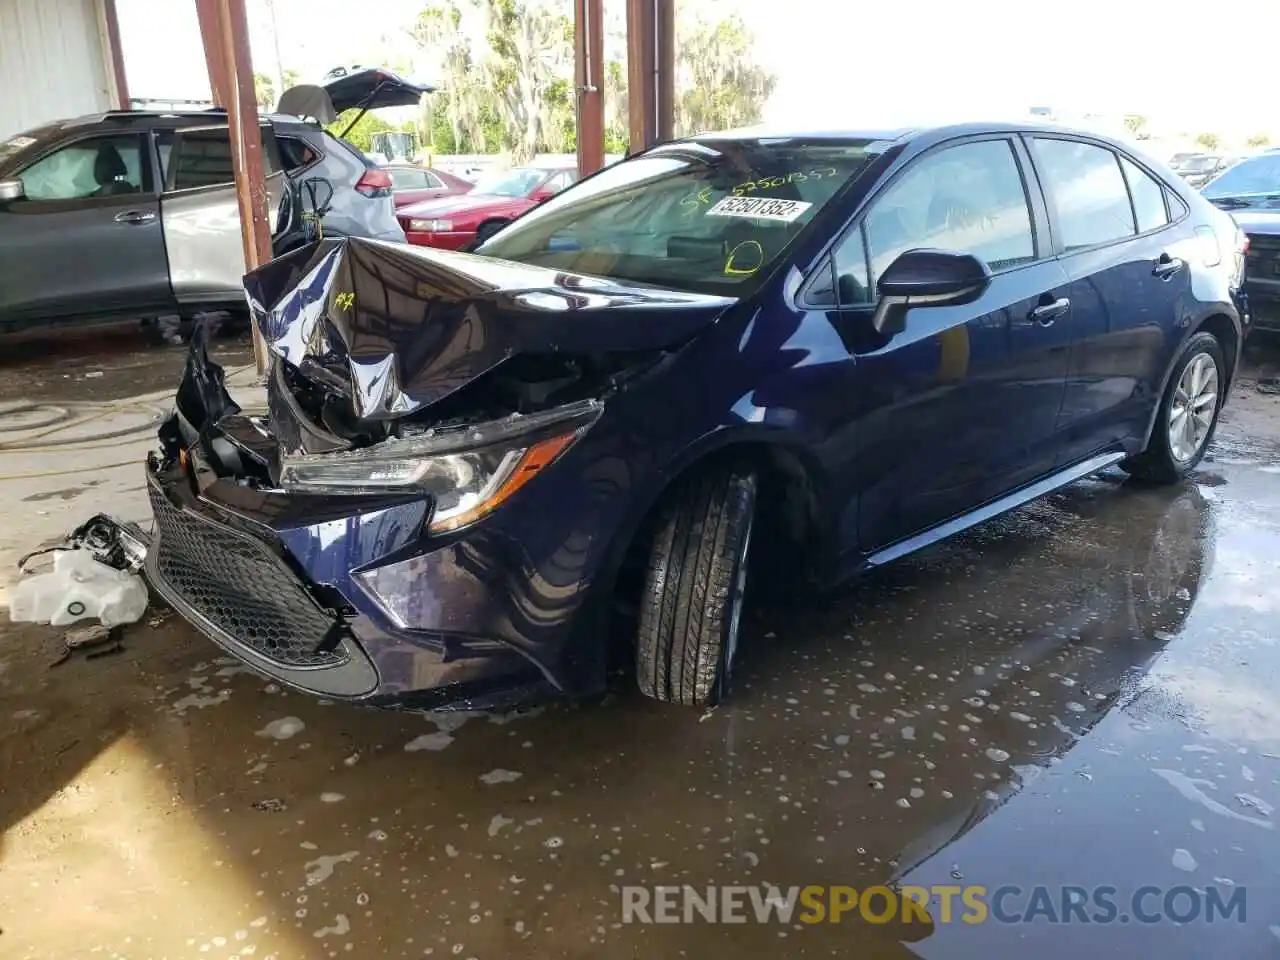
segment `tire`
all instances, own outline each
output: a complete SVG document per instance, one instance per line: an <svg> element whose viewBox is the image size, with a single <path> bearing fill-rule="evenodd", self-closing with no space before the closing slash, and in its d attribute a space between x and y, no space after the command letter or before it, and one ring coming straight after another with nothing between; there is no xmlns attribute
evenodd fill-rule
<svg viewBox="0 0 1280 960"><path fill-rule="evenodd" d="M684 483L662 510L650 554L640 608L636 674L641 692L650 698L690 706L712 706L726 694L739 635L757 490L756 474L742 465L726 465L705 471Z"/></svg>
<svg viewBox="0 0 1280 960"><path fill-rule="evenodd" d="M488 221L480 225L477 230L474 246L478 246L484 243L501 230L508 225L508 221Z"/></svg>
<svg viewBox="0 0 1280 960"><path fill-rule="evenodd" d="M1213 438L1225 396L1226 382L1226 365L1220 342L1211 334L1201 331L1190 338L1175 364L1159 408L1147 448L1141 453L1122 462L1121 467L1136 478L1147 482L1165 484L1177 482L1191 472L1200 462ZM1176 423L1188 423L1187 415L1179 413L1185 406L1182 400L1189 390L1193 392L1192 403L1201 410L1201 415L1190 420L1191 432L1176 434L1182 438L1176 444L1174 430ZM1203 410L1211 406L1208 423L1204 425ZM1211 386L1204 382L1207 377L1213 378ZM1197 384L1205 384L1197 392Z"/></svg>

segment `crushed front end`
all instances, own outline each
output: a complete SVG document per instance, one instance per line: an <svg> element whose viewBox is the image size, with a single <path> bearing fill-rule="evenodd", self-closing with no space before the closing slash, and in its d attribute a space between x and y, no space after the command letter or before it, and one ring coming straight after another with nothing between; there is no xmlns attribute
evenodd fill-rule
<svg viewBox="0 0 1280 960"><path fill-rule="evenodd" d="M660 482L665 443L652 443L652 415L636 391L733 301L643 289L464 255L428 252L368 241L325 241L275 261L246 278L249 302L271 352L266 416L251 416L234 404L198 330L174 407L146 471L156 524L146 563L151 585L178 612L230 653L265 674L317 695L374 702L496 707L553 692L586 693L603 683L604 646L589 614L593 586L616 566L615 543L631 521L637 492ZM683 439L664 429L673 449Z"/></svg>

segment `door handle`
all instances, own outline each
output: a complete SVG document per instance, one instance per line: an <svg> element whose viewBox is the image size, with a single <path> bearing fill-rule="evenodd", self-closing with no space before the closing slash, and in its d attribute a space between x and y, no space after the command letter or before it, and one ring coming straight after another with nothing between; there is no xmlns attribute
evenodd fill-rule
<svg viewBox="0 0 1280 960"><path fill-rule="evenodd" d="M1057 318L1065 314L1070 309L1070 302L1068 298L1063 297L1052 301L1042 303L1030 311L1028 319L1046 327L1051 326Z"/></svg>
<svg viewBox="0 0 1280 960"><path fill-rule="evenodd" d="M115 216L114 221L118 223L136 225L150 223L156 219L156 214L149 211L125 211Z"/></svg>
<svg viewBox="0 0 1280 960"><path fill-rule="evenodd" d="M1181 270L1185 263L1183 259L1172 257L1165 252L1157 261L1153 271L1153 276L1163 280L1168 280Z"/></svg>

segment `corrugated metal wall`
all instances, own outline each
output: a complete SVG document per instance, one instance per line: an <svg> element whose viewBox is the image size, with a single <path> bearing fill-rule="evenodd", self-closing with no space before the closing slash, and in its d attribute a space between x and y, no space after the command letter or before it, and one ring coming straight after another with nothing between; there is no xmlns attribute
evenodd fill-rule
<svg viewBox="0 0 1280 960"><path fill-rule="evenodd" d="M0 0L0 139L48 121L114 108L97 0Z"/></svg>

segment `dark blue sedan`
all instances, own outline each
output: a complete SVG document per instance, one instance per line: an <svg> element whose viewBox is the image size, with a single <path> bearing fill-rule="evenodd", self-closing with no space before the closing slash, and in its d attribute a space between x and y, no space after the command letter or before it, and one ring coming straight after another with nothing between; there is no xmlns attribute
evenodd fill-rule
<svg viewBox="0 0 1280 960"><path fill-rule="evenodd" d="M670 142L602 171L524 215L470 255L353 239L326 240L277 260L245 279L251 307L272 351L267 418L238 411L197 339L176 404L148 470L157 527L146 565L157 592L231 654L298 689L365 702L495 706L553 692L578 696L602 689L610 664L625 656L647 696L695 706L714 702L728 689L748 582L822 587L895 559L1113 464L1148 482L1175 483L1201 461L1236 370L1245 331L1238 299L1246 244L1234 222L1163 168L1113 140L1051 127L971 125L928 130L830 133L743 131Z"/></svg>

